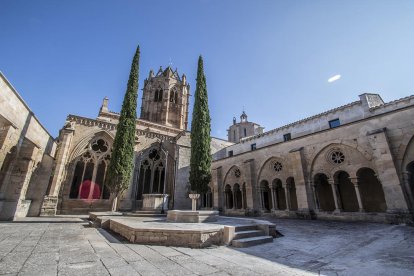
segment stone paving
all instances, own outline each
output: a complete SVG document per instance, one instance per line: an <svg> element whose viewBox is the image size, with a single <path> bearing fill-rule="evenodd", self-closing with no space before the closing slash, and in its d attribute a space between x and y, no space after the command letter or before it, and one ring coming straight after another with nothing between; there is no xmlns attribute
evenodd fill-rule
<svg viewBox="0 0 414 276"><path fill-rule="evenodd" d="M273 244L266 244L248 248L238 249L223 246L204 249L197 249L129 244L104 230L86 227L87 223L83 219L66 217L56 218L46 218L28 218L15 223L5 222L0 223L0 275L177 275L309 275L313 274L366 275L414 275L414 227L393 225L295 220L270 219L285 236L274 240Z"/></svg>

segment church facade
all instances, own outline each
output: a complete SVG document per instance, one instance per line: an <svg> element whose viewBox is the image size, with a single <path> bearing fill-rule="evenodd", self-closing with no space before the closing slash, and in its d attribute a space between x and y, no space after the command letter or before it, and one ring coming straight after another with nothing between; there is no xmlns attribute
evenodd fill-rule
<svg viewBox="0 0 414 276"><path fill-rule="evenodd" d="M269 214L282 217L315 218L345 220L362 220L388 222L412 222L414 206L414 95L385 104L378 94L361 94L359 100L351 103L279 128L241 138L239 142L215 153L212 168L213 180L211 186L214 192L213 205L225 214L236 215L246 215ZM243 121L247 121L247 116L242 115L240 124L233 122L233 128L229 129L228 140L233 140L233 133L242 133Z"/></svg>
<svg viewBox="0 0 414 276"><path fill-rule="evenodd" d="M167 195L165 208L186 209L190 208L192 201L188 198L189 188L190 133L187 129L190 88L185 75L180 76L177 71L167 67L164 71L161 67L156 74L151 70L148 77L144 82L140 117L136 122L135 153L135 167L131 184L121 198L120 209L132 211L143 209L143 200L146 195ZM74 115L69 115L64 127L60 131L54 171L48 192L45 197L41 211L41 215L86 213L90 211L105 211L110 210L111 204L108 191L105 187L105 174L111 158L111 150L119 117L117 113L108 110L108 99L104 98L98 117L93 119ZM233 143L214 138L211 144L213 153Z"/></svg>

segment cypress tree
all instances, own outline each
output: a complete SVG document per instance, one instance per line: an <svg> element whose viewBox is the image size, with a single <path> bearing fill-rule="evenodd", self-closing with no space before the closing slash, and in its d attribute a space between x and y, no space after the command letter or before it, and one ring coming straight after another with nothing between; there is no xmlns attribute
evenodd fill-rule
<svg viewBox="0 0 414 276"><path fill-rule="evenodd" d="M198 66L196 83L195 100L192 118L191 137L190 179L191 190L198 193L203 193L207 192L211 177L210 166L211 168L211 155L210 144L211 140L210 133L211 128L210 119L206 81L203 68L203 60L200 54L198 61Z"/></svg>
<svg viewBox="0 0 414 276"><path fill-rule="evenodd" d="M133 164L136 127L136 118L137 96L138 88L139 66L140 50L138 45L132 64L126 91L123 102L113 146L110 164L107 172L106 183L107 188L111 193L113 198L112 211L116 211L118 208L118 198L129 186L133 169Z"/></svg>

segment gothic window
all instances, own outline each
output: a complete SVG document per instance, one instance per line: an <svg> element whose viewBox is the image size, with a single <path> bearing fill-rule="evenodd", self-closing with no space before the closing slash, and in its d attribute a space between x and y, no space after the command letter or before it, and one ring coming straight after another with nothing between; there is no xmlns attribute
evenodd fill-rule
<svg viewBox="0 0 414 276"><path fill-rule="evenodd" d="M79 157L76 163L72 180L72 184L69 197L75 199L109 199L109 192L104 184L106 172L110 161L110 150L109 145L104 139L95 139L86 147L87 151Z"/></svg>
<svg viewBox="0 0 414 276"><path fill-rule="evenodd" d="M291 133L288 133L286 134L283 135L284 142L291 140Z"/></svg>
<svg viewBox="0 0 414 276"><path fill-rule="evenodd" d="M256 147L256 143L252 143L254 144L251 144L251 150L253 151L257 149Z"/></svg>
<svg viewBox="0 0 414 276"><path fill-rule="evenodd" d="M144 159L141 163L138 181L138 186L136 198L141 201L143 194L151 194L164 193L164 187L166 174L166 170L164 162L161 158L160 152L156 149L151 149L148 154L147 158Z"/></svg>
<svg viewBox="0 0 414 276"><path fill-rule="evenodd" d="M160 89L157 89L154 94L154 102L162 102L163 95L163 91L160 87Z"/></svg>
<svg viewBox="0 0 414 276"><path fill-rule="evenodd" d="M170 102L173 103L178 103L178 94L176 90L174 88L172 91L171 89L170 96Z"/></svg>
<svg viewBox="0 0 414 276"><path fill-rule="evenodd" d="M244 137L248 136L247 135L247 131L245 127L244 129Z"/></svg>

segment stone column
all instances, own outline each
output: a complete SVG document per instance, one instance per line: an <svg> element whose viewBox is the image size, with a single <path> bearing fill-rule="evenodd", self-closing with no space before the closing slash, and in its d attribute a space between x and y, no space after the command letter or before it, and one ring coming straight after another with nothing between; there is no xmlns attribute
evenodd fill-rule
<svg viewBox="0 0 414 276"><path fill-rule="evenodd" d="M298 211L308 216L309 210L313 205L312 203L314 196L311 185L307 185L305 176L306 168L305 170L306 159L303 152L303 147L299 147L301 148L292 149L288 155L292 170L292 175L294 179L295 183L296 193Z"/></svg>
<svg viewBox="0 0 414 276"><path fill-rule="evenodd" d="M213 190L212 188L213 196L213 205L212 207L216 209L223 208L225 207L225 197L223 201L223 194L222 173L222 167L218 167L218 168L212 170L212 182Z"/></svg>
<svg viewBox="0 0 414 276"><path fill-rule="evenodd" d="M273 187L270 187L271 198L272 202L272 209L271 209L272 211L276 210L274 195L274 191Z"/></svg>
<svg viewBox="0 0 414 276"><path fill-rule="evenodd" d="M243 185L241 189L242 201L242 209L245 209L245 194L243 189Z"/></svg>
<svg viewBox="0 0 414 276"><path fill-rule="evenodd" d="M260 200L262 197L260 190L257 186L257 179L255 161L254 159L249 159L245 161L244 160L243 166L245 174L244 173L246 184L246 200L247 208L250 208L258 210L262 209Z"/></svg>
<svg viewBox="0 0 414 276"><path fill-rule="evenodd" d="M233 204L233 208L231 209L235 210L236 208L236 192L233 186L232 192Z"/></svg>
<svg viewBox="0 0 414 276"><path fill-rule="evenodd" d="M407 171L402 173L403 177L404 190L406 191L407 200L409 204L409 208L414 209L414 196L412 192L412 190L410 186L410 178L412 177L412 173Z"/></svg>
<svg viewBox="0 0 414 276"><path fill-rule="evenodd" d="M313 183L311 182L313 181L309 181L309 186L311 187L314 200L315 204L315 211L318 212L320 211L319 199L317 193L317 185Z"/></svg>
<svg viewBox="0 0 414 276"><path fill-rule="evenodd" d="M388 213L408 213L408 208L407 203L404 197L400 181L395 163L386 133L386 128L382 128L380 129L374 130L367 133L369 143L370 143L373 153L373 161L377 170L378 177L383 189Z"/></svg>
<svg viewBox="0 0 414 276"><path fill-rule="evenodd" d="M56 157L56 164L52 181L52 184L49 192L49 196L58 197L60 189L63 179L65 167L68 161L69 153L74 132L73 124L68 124L65 128L61 130L60 137L61 142L59 146L59 150Z"/></svg>
<svg viewBox="0 0 414 276"><path fill-rule="evenodd" d="M359 212L364 212L364 209L363 204L361 198L359 187L359 183L357 178L350 178L351 183L355 186L354 187L357 198L359 208Z"/></svg>
<svg viewBox="0 0 414 276"><path fill-rule="evenodd" d="M286 210L290 210L291 209L290 202L290 192L288 188L288 185L284 185L285 192L286 204Z"/></svg>
<svg viewBox="0 0 414 276"><path fill-rule="evenodd" d="M337 185L332 179L328 179L328 181L331 186L334 199L335 205L335 212L340 212L341 210L339 203L337 191L337 187L336 187Z"/></svg>

